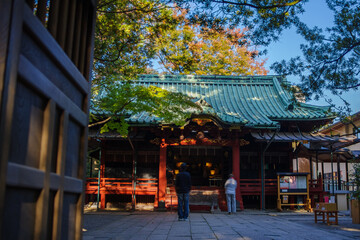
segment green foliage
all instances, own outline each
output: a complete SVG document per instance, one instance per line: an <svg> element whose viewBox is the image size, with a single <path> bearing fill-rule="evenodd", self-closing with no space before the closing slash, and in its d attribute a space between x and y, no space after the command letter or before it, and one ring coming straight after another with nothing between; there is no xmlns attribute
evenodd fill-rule
<svg viewBox="0 0 360 240"><path fill-rule="evenodd" d="M303 57L294 57L289 62L284 61L276 63L272 66L276 73L283 75L291 75L300 76L302 92L308 99L312 97L316 99L324 96L324 90L329 90L334 94L340 96L350 89L357 90L360 85L359 72L360 74L359 62L360 52L359 48L360 40L359 35L360 27L360 0L341 1L337 0L326 0L328 6L334 13L334 26L328 29L310 28L299 20L299 15L304 12L304 6L308 0L241 0L231 1L203 0L199 1L195 0L161 0L166 3L174 2L181 7L187 9L187 18L192 22L216 31L222 30L226 27L235 28L239 26L247 27L243 37L256 45L267 45L272 41L276 41L283 30L295 26L308 43L301 46ZM348 102L344 101L344 106L336 110L346 114L351 111ZM326 100L335 108L330 98Z"/></svg>
<svg viewBox="0 0 360 240"><path fill-rule="evenodd" d="M222 29L225 26L232 28L240 26L244 26L249 30L244 38L250 39L257 45L261 44L265 45L269 44L272 40L277 40L279 35L283 29L289 28L298 19L297 15L303 12L303 4L309 0L245 0L229 1L207 0L176 0L172 1L166 0L161 1L167 3L174 2L180 7L188 10L188 18L194 23L199 23L203 26L215 29L218 28Z"/></svg>
<svg viewBox="0 0 360 240"><path fill-rule="evenodd" d="M236 29L232 30L228 29L218 30L202 27L198 24L190 24L188 20L184 17L185 13L184 11L177 17L181 20L175 29L164 33L162 37L157 40L157 55L160 61L160 65L168 72L172 74L186 74L209 75L266 75L267 72L263 66L266 61L258 60L259 55L257 51L251 49L251 42L245 39L245 30Z"/></svg>
<svg viewBox="0 0 360 240"><path fill-rule="evenodd" d="M251 48L252 43L247 38L249 31L245 30L203 27L198 23L192 23L186 18L187 12L177 7L162 4L160 0L133 0L129 1L119 0L101 0L99 3L95 39L93 91L97 91L104 84L108 84L116 80L135 80L138 74L149 73L155 73L151 68L153 61L158 61L165 71L164 73L187 74L217 74L236 75L263 74L267 71L263 68L264 61L260 60L256 50Z"/></svg>
<svg viewBox="0 0 360 240"><path fill-rule="evenodd" d="M128 124L125 120L123 116L117 117L119 116L113 116L112 118L101 127L100 133L108 132L112 130L114 130L118 132L121 136L127 136L128 130L129 125Z"/></svg>
<svg viewBox="0 0 360 240"><path fill-rule="evenodd" d="M360 70L360 1L356 0L348 1L327 1L329 7L334 13L334 26L325 30L316 27L311 29L307 27L304 23L298 22L296 23L299 33L306 39L307 43L301 46L303 57L296 57L287 62L283 61L274 64L272 67L277 73L285 75L289 74L299 76L301 80L301 87L304 93L308 98L313 96L317 99L324 94L325 89L329 90L334 94L339 96L350 89L357 89L360 85L360 80L359 76Z"/></svg>
<svg viewBox="0 0 360 240"><path fill-rule="evenodd" d="M139 73L157 73L151 68L153 62L158 60L167 73L184 74L261 74L265 72L262 66L263 60L254 61L259 54L254 50L249 50L249 44L266 45L277 39L283 30L295 25L300 33L308 42L302 46L303 58L296 57L287 62L283 61L275 64L271 67L279 74L300 76L302 92L307 98L323 96L323 91L327 89L340 96L345 91L358 88L360 84L359 75L359 44L360 0L339 1L327 0L328 7L334 12L334 27L324 30L316 27L311 29L299 20L298 15L304 12L303 6L309 0L246 0L228 1L206 0L100 0L98 6L98 15L95 40L94 88L95 94L104 84L108 84L115 79L135 79ZM246 30L239 31L238 26L246 27ZM230 59L234 59L233 64L237 67L231 67ZM236 35L241 41L232 41Z"/></svg>
<svg viewBox="0 0 360 240"><path fill-rule="evenodd" d="M159 61L164 67L166 73L193 74L225 74L244 75L258 73L266 73L261 60L257 60L259 54L254 50L250 50L250 42L246 40L244 32L237 29L230 30L203 28L198 24L192 24L186 20L182 11L174 5L165 5L161 0L99 0L98 4L95 40L94 63L90 126L102 124L101 132L115 130L126 137L128 125L125 119L130 115L142 113L154 116L164 123L182 125L186 119L190 117L191 113L200 108L187 97L180 93L172 93L153 86L145 87L136 84L137 75L145 73L157 73L151 68L153 61Z"/></svg>
<svg viewBox="0 0 360 240"><path fill-rule="evenodd" d="M146 73L146 69L151 66L151 62L155 54L154 47L159 31L165 31L173 26L177 22L174 18L172 9L165 7L156 0L100 0L98 4L95 36L94 67L94 77L93 81L94 89L97 90L104 84L108 84L120 78L127 80L136 78L138 74Z"/></svg>
<svg viewBox="0 0 360 240"><path fill-rule="evenodd" d="M101 132L106 132L112 130L118 131L121 135L126 136L129 124L126 121L126 116L136 116L136 114L145 113L150 116L154 116L158 118L160 122L165 123L179 125L183 125L186 119L190 117L192 113L196 113L197 110L201 110L199 106L192 102L190 98L179 93L171 92L165 90L158 87L152 86L147 87L142 85L137 85L136 82L117 82L108 87L99 95L94 107L103 113L109 118L102 127Z"/></svg>
<svg viewBox="0 0 360 240"><path fill-rule="evenodd" d="M356 190L352 192L351 193L351 198L354 199L360 200L360 163L355 163L353 166L354 171L352 175L351 173L352 180L356 187Z"/></svg>

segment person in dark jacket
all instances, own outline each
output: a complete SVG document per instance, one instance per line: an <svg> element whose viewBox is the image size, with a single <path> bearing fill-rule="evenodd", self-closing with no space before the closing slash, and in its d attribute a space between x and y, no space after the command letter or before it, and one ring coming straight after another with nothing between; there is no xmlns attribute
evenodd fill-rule
<svg viewBox="0 0 360 240"><path fill-rule="evenodd" d="M189 195L191 188L191 178L190 173L186 171L187 166L186 163L182 163L180 167L180 172L176 177L176 191L178 199L178 220L181 221L188 221L189 211Z"/></svg>

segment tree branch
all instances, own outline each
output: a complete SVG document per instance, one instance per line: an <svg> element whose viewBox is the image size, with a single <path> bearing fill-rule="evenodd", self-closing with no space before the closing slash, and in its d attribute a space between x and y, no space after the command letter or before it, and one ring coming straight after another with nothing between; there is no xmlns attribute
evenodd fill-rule
<svg viewBox="0 0 360 240"><path fill-rule="evenodd" d="M113 117L109 117L105 119L105 120L91 124L88 125L89 128L94 126L102 124L107 122Z"/></svg>
<svg viewBox="0 0 360 240"><path fill-rule="evenodd" d="M239 6L246 6L257 9L267 9L280 8L284 7L293 6L303 1L304 0L294 0L293 2L280 4L276 4L265 6L256 5L244 2L240 3L242 2L223 1L218 1L216 0L212 2L219 3L224 3Z"/></svg>
<svg viewBox="0 0 360 240"><path fill-rule="evenodd" d="M354 88L360 87L360 83L354 85L352 85L348 87L335 87L335 89L340 90L348 90Z"/></svg>
<svg viewBox="0 0 360 240"><path fill-rule="evenodd" d="M147 13L157 11L168 8L172 8L173 7L165 6L160 6L152 8L151 9L151 4L148 4L142 7L136 7L129 9L114 11L101 10L99 9L96 11L103 13L107 13L124 14L128 14L126 13L141 11L139 12Z"/></svg>

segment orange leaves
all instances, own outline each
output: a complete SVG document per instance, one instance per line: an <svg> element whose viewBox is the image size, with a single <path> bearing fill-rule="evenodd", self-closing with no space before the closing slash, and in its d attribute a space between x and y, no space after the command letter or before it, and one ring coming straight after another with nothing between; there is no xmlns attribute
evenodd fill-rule
<svg viewBox="0 0 360 240"><path fill-rule="evenodd" d="M214 29L208 28L195 24L189 24L185 17L187 11L176 11L176 18L180 21L176 28L166 32L159 38L158 45L160 51L158 55L159 59L159 63L165 73L178 74L225 75L248 75L259 74L263 75L268 72L264 67L265 60L259 58L258 53L255 46L252 46L251 42L245 38L246 29Z"/></svg>

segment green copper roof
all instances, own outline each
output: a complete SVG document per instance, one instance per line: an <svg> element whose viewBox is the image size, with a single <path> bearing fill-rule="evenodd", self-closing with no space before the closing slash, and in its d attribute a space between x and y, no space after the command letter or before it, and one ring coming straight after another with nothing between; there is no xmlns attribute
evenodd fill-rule
<svg viewBox="0 0 360 240"><path fill-rule="evenodd" d="M215 116L221 121L227 124L244 126L258 128L279 126L277 121L284 120L314 120L327 119L331 116L327 113L328 107L319 107L301 103L292 105L293 97L280 85L284 78L277 76L246 76L242 77L236 76L207 76L185 75L141 75L137 83L146 86L153 85L171 91L181 92L191 97L203 107L203 114L209 114ZM156 123L160 120L146 114L139 114L129 118L130 122L147 123Z"/></svg>

